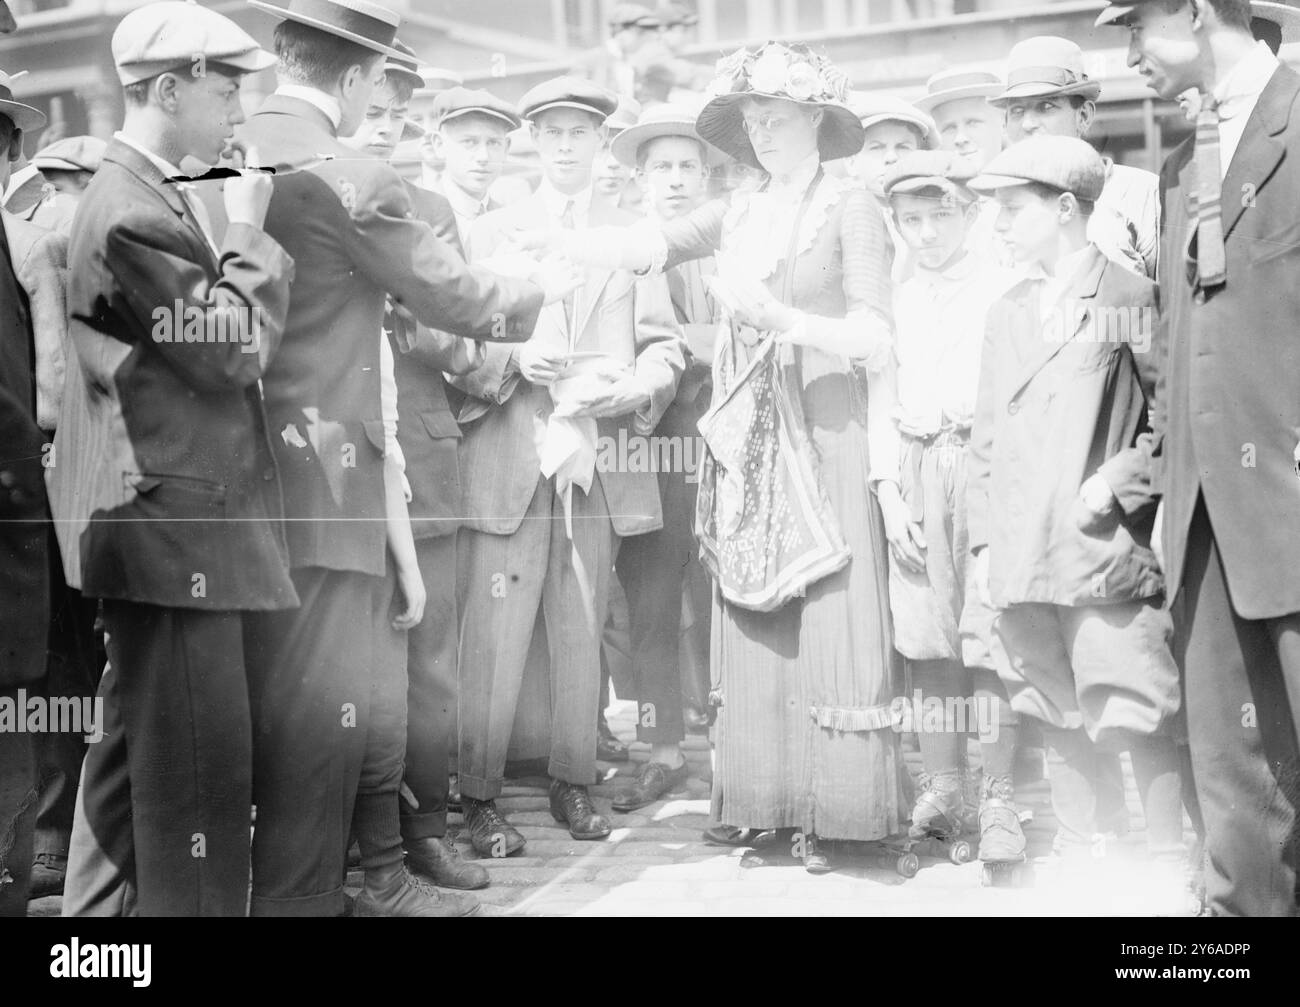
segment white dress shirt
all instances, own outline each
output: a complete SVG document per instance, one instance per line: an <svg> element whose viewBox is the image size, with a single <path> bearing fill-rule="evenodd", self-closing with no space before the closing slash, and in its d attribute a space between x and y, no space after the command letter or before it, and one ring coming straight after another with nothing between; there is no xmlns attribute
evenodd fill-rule
<svg viewBox="0 0 1300 1007"><path fill-rule="evenodd" d="M944 270L931 270L918 263L911 277L895 287L894 308L898 370L898 399L896 417L900 432L924 438L947 428L969 428L973 420L987 312L1016 281L1017 275L971 250Z"/></svg>
<svg viewBox="0 0 1300 1007"><path fill-rule="evenodd" d="M444 177L440 192L451 206L456 222L459 235L463 245L467 240L470 228L475 220L486 211L489 201L488 197L478 199L460 187L449 177Z"/></svg>
<svg viewBox="0 0 1300 1007"><path fill-rule="evenodd" d="M1061 302L1079 272L1092 255L1095 246L1090 242L1082 248L1059 258L1051 274L1037 265L1031 270L1029 278L1044 280L1039 296L1040 319L1046 321L1051 313L1061 306Z"/></svg>
<svg viewBox="0 0 1300 1007"><path fill-rule="evenodd" d="M1218 104L1220 149L1220 172L1225 178L1248 121L1258 101L1260 95L1279 66L1279 61L1264 42L1258 40L1249 53L1220 79L1211 92Z"/></svg>
<svg viewBox="0 0 1300 1007"><path fill-rule="evenodd" d="M337 98L313 87L302 85L285 83L278 86L275 93L307 102L322 111L331 122L336 131L339 127L342 117L341 106Z"/></svg>
<svg viewBox="0 0 1300 1007"><path fill-rule="evenodd" d="M562 193L553 186L545 177L536 191L543 200L552 223L560 225L568 203L573 202L573 225L576 230L586 229L593 195L593 187L589 185L577 193L570 195Z"/></svg>

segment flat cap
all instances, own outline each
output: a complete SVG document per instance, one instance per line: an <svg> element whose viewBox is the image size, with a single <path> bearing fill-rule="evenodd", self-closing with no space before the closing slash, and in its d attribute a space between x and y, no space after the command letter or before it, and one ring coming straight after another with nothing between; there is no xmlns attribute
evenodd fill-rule
<svg viewBox="0 0 1300 1007"><path fill-rule="evenodd" d="M606 119L616 111L618 103L616 95L584 79L568 76L563 76L540 83L528 91L520 100L517 113L524 119L532 119L543 111L559 107L573 108L587 111Z"/></svg>
<svg viewBox="0 0 1300 1007"><path fill-rule="evenodd" d="M276 65L274 55L260 48L256 41L232 20L196 3L177 0L163 0L134 9L120 21L111 38L111 49L120 83L127 86L184 66L199 73L200 60L225 64L245 72L260 71Z"/></svg>
<svg viewBox="0 0 1300 1007"><path fill-rule="evenodd" d="M1036 182L1073 194L1080 200L1094 201L1100 196L1106 180L1105 165L1100 155L1086 141L1072 137L1040 135L1028 138L1005 149L993 158L978 176L971 180L969 188L988 194L1002 188Z"/></svg>
<svg viewBox="0 0 1300 1007"><path fill-rule="evenodd" d="M512 105L485 90L457 86L440 92L433 104L433 114L436 121L440 124L448 120L471 114L477 114L498 120L511 131L523 125L520 117Z"/></svg>
<svg viewBox="0 0 1300 1007"><path fill-rule="evenodd" d="M949 150L917 150L909 153L900 158L885 175L883 187L886 194L907 193L933 187L952 193L969 201L975 196L966 188L974 173L970 167L968 159Z"/></svg>
<svg viewBox="0 0 1300 1007"><path fill-rule="evenodd" d="M82 170L92 172L97 171L101 163L102 157L107 145L104 140L88 135L82 135L61 139L41 149L30 160L39 170L72 171Z"/></svg>
<svg viewBox="0 0 1300 1007"><path fill-rule="evenodd" d="M1137 7L1153 0L1109 0L1108 5L1097 15L1093 26L1114 25L1120 25L1133 11Z"/></svg>

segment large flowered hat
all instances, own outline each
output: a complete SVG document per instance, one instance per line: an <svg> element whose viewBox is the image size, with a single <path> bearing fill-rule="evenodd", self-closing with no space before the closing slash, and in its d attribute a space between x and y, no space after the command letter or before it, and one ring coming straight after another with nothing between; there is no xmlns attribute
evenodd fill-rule
<svg viewBox="0 0 1300 1007"><path fill-rule="evenodd" d="M697 130L708 143L740 161L753 166L760 166L742 121L741 104L748 98L777 98L824 110L819 136L819 149L823 161L856 155L864 143L864 129L856 113L848 107L849 78L826 58L803 44L767 43L755 51L742 48L717 62L715 79L708 89L710 99L698 117Z"/></svg>

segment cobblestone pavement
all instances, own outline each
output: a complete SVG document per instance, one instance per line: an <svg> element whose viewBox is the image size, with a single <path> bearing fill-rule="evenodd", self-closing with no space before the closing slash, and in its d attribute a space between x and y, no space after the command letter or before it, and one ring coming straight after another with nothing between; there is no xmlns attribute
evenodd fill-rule
<svg viewBox="0 0 1300 1007"><path fill-rule="evenodd" d="M1126 762L1131 832L1109 847L1107 858L1069 875L1048 862L1035 867L1028 886L982 887L980 865L924 859L919 874L909 880L861 855L844 856L830 875L810 876L782 845L755 852L712 847L701 841L709 810L710 747L707 738L694 735L686 744L692 775L683 789L636 813L610 815L615 829L608 841L577 842L550 816L544 777L509 781L497 805L528 841L521 856L482 861L491 873L491 886L479 893L483 915L720 916L870 915L889 916L1188 915L1191 904L1177 877L1157 870L1145 857L1140 809ZM1045 781L1019 787L1018 802L1034 812L1034 820L1026 826L1031 862L1047 859L1055 827ZM649 753L647 746L632 742L630 763L602 765L608 775L593 791L600 810ZM610 712L610 724L624 740L634 739L634 704L616 701ZM58 915L60 899L55 896L30 903L30 915ZM905 745L908 768L915 779L921 767L914 745ZM362 879L358 871L350 874L348 891L355 895ZM464 856L475 857L467 842L456 838ZM460 831L460 816L451 816L453 834Z"/></svg>

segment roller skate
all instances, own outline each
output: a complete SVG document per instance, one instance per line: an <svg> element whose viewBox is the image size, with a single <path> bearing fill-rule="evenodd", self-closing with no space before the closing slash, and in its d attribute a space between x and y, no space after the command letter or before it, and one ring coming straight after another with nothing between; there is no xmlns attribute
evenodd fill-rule
<svg viewBox="0 0 1300 1007"><path fill-rule="evenodd" d="M979 855L983 864L982 885L991 887L1023 884L1026 858L1026 840L1021 828L1020 817L1014 802L1014 791L1010 777L986 777L983 781L979 817L980 832Z"/></svg>
<svg viewBox="0 0 1300 1007"><path fill-rule="evenodd" d="M973 859L973 851L969 842L962 838L965 804L961 770L947 770L932 774L921 774L922 792L918 795L912 815L912 822L905 840L887 845L898 855L897 872L906 877L912 877L919 868L919 857L947 860L959 866Z"/></svg>

